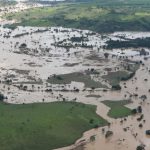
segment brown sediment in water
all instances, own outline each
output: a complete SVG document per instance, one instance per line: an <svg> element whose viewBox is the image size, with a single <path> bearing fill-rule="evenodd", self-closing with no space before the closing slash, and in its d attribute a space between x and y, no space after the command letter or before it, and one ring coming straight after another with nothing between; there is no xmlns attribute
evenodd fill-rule
<svg viewBox="0 0 150 150"><path fill-rule="evenodd" d="M133 78L127 81L121 82L122 87L121 91L112 91L108 88L106 93L101 89L97 89L93 90L89 89L84 89L84 84L72 81L71 85L52 85L47 83L47 79L50 75L57 74L57 75L64 74L68 74L74 72L82 72L90 68L93 68L99 71L100 75L104 75L108 70L105 68L110 68L114 71L116 67L120 67L122 62L118 57L112 58L111 57L106 61L103 50L97 52L96 47L92 50L88 48L71 48L69 54L66 53L66 49L60 48L55 48L53 45L54 42L53 37L54 35L61 40L68 38L68 34L72 35L80 35L81 31L69 29L65 34L61 32L62 28L49 28L51 29L40 28L45 31L41 33L36 33L39 28L27 28L19 27L13 31L8 39L4 38L4 34L11 32L7 29L1 28L2 34L0 38L1 45L0 66L0 70L1 80L5 80L8 74L12 74L15 78L11 84L1 84L0 88L3 93L9 97L5 102L19 104L26 103L43 102L43 98L45 102L60 101L64 100L59 96L62 95L67 100L75 100L82 103L96 105L97 109L96 113L106 119L111 123L110 127L102 127L97 129L93 129L86 132L83 135L74 145L60 149L69 149L74 148L81 143L85 146L77 147L81 149L83 148L89 150L132 150L136 149L137 145L142 144L146 145L146 150L150 150L150 139L145 135L145 131L150 128L150 122L149 118L150 112L150 108L149 99L150 95L149 91L150 87L150 76L149 69L150 60L144 60L144 57L136 55L139 53L129 49L124 53L131 60L142 60L145 65L140 67ZM111 100L116 101L125 99L131 99L133 103L126 106L132 109L140 105L142 106L145 122L142 121L143 127L139 128L140 122L136 121L139 115L126 117L127 120L120 123L121 119L116 119L110 118L107 114L110 108L100 102L106 100ZM26 42L28 43L28 53L21 53L19 47L19 45ZM113 131L113 135L107 140L102 132L102 128L105 128L105 131L109 130ZM25 32L33 33L22 36L18 38L14 38L13 36ZM109 54L114 54L121 55L121 50L112 50ZM96 61L92 59L87 59L88 56L93 56L93 51L99 57L96 57ZM27 91L19 89L20 83L28 87ZM144 103L140 97L145 94L147 98ZM94 135L96 136L95 141L91 142L89 138ZM74 87L79 88L79 92L71 92ZM95 37L96 42L101 41L101 37ZM53 89L53 92L45 92L46 89ZM89 40L91 44L95 45L95 41ZM56 33L54 29L59 29L60 32ZM82 35L88 32L90 31L82 31ZM65 64L71 64L71 67L65 66ZM100 78L100 81L106 84L104 80ZM42 80L41 84L35 84ZM133 33L133 35L138 36L139 34ZM103 58L98 63L99 58ZM91 97L87 96L87 95L94 95ZM62 89L69 92L61 91ZM107 36L113 36L112 34ZM88 38L92 40L92 37ZM17 51L20 53L14 53ZM135 136L137 132L139 134ZM134 57L129 57L134 55ZM124 130L125 127L127 131ZM144 37L144 33L142 33Z"/></svg>

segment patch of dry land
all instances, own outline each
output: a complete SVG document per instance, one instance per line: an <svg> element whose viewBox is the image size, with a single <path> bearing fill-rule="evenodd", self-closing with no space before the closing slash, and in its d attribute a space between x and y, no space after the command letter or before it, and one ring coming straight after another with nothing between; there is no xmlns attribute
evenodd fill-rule
<svg viewBox="0 0 150 150"><path fill-rule="evenodd" d="M0 90L2 94L7 97L4 101L6 103L17 104L44 103L60 101L69 102L79 102L85 104L97 105L96 113L109 122L107 126L99 127L99 125L93 127L95 128L85 132L84 133L81 138L77 140L74 144L60 149L65 150L77 149L94 150L135 150L139 146L143 147L147 150L150 150L150 139L145 133L145 131L150 129L150 104L149 100L150 94L150 61L149 48L148 43L144 48L143 46L133 47L130 46L118 48L113 48L114 45L108 47L109 41L133 41L150 38L150 32L117 32L110 34L100 34L86 30L81 30L59 27L43 28L45 27L25 27L19 26L13 30L0 26ZM91 124L94 120L90 120Z"/></svg>

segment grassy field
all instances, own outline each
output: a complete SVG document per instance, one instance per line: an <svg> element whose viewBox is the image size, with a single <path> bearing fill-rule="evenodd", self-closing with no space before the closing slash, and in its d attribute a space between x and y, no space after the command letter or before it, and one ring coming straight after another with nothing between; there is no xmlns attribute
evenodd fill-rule
<svg viewBox="0 0 150 150"><path fill-rule="evenodd" d="M131 109L130 109L124 106L130 103L130 101L125 100L117 101L113 101L107 100L102 102L109 107L110 107L110 111L108 112L108 116L112 117L113 118L120 118L125 117L131 115Z"/></svg>
<svg viewBox="0 0 150 150"><path fill-rule="evenodd" d="M139 68L139 64L136 64L135 62L131 64L128 64L128 67L124 70L113 72L108 72L108 73L107 75L103 75L102 78L107 80L111 86L115 86L120 84L121 81L126 81L130 79L134 76L136 72Z"/></svg>
<svg viewBox="0 0 150 150"><path fill-rule="evenodd" d="M11 27L19 25L32 26L57 26L72 27L82 29L87 29L92 30L98 32L104 32L123 31L127 30L138 31L150 31L150 25L149 27L150 21L150 1L148 0L138 1L140 0L128 0L124 1L114 0L106 0L108 1L100 0L86 1L82 1L74 3L71 3L59 4L52 7L40 8L36 8L13 14L8 14L7 16L3 16L9 19L15 19L21 23L11 25Z"/></svg>
<svg viewBox="0 0 150 150"><path fill-rule="evenodd" d="M79 82L85 83L84 84L87 89L88 88L106 88L108 87L104 85L99 82L97 82L91 79L90 75L85 75L82 73L69 73L71 74L66 74L54 76L50 77L47 81L52 84L71 84L72 81Z"/></svg>
<svg viewBox="0 0 150 150"><path fill-rule="evenodd" d="M96 126L103 126L107 124L107 121L98 116L95 112L96 110L96 106L86 105L80 103L66 102L52 102L54 103L40 104L34 104L14 105L10 104L0 103L0 149L3 150L48 150L69 145L75 142L79 138L81 137L83 132L92 128Z"/></svg>
<svg viewBox="0 0 150 150"><path fill-rule="evenodd" d="M108 72L108 74L101 77L103 78L107 80L109 80L107 81L111 84L110 85L114 86L112 85L116 85L120 84L120 81L122 81L122 78L125 78L129 76L129 73L126 71L119 71L115 72Z"/></svg>

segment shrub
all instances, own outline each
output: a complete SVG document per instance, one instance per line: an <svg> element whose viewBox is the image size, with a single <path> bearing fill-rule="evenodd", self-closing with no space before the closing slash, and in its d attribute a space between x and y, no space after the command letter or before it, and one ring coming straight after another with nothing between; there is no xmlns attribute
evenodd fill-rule
<svg viewBox="0 0 150 150"><path fill-rule="evenodd" d="M4 95L0 93L0 101L3 101L5 99Z"/></svg>
<svg viewBox="0 0 150 150"><path fill-rule="evenodd" d="M111 131L107 131L105 135L105 138L107 138L113 135L113 132Z"/></svg>
<svg viewBox="0 0 150 150"><path fill-rule="evenodd" d="M145 150L144 146L142 145L138 146L137 146L136 150Z"/></svg>
<svg viewBox="0 0 150 150"><path fill-rule="evenodd" d="M132 112L132 114L137 114L137 109L133 109Z"/></svg>
<svg viewBox="0 0 150 150"><path fill-rule="evenodd" d="M114 90L121 90L121 86L119 84L117 85L113 85L112 88Z"/></svg>

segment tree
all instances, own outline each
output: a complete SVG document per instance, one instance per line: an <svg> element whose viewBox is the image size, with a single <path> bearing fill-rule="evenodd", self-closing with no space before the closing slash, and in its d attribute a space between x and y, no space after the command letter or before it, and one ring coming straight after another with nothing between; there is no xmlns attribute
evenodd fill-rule
<svg viewBox="0 0 150 150"><path fill-rule="evenodd" d="M139 106L137 108L138 113L142 113L142 108L143 107Z"/></svg>
<svg viewBox="0 0 150 150"><path fill-rule="evenodd" d="M22 43L19 47L20 48L26 48L27 46L27 44L26 43Z"/></svg>
<svg viewBox="0 0 150 150"><path fill-rule="evenodd" d="M113 132L111 131L107 131L105 135L105 138L107 138L113 135Z"/></svg>
<svg viewBox="0 0 150 150"><path fill-rule="evenodd" d="M113 85L112 88L114 90L121 90L121 86L119 84L117 85Z"/></svg>
<svg viewBox="0 0 150 150"><path fill-rule="evenodd" d="M4 95L0 93L0 101L3 101L5 99Z"/></svg>
<svg viewBox="0 0 150 150"><path fill-rule="evenodd" d="M133 109L132 112L132 114L136 114L137 113L137 109Z"/></svg>
<svg viewBox="0 0 150 150"><path fill-rule="evenodd" d="M140 146L137 146L136 150L145 150L144 146L142 145L138 145Z"/></svg>
<svg viewBox="0 0 150 150"><path fill-rule="evenodd" d="M109 53L104 53L104 57L107 59L109 57Z"/></svg>

